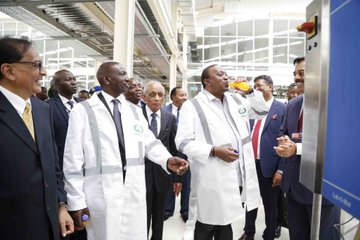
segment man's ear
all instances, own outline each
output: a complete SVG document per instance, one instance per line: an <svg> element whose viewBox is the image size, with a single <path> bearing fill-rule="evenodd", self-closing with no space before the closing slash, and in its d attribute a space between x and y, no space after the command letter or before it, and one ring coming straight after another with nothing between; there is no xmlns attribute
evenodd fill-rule
<svg viewBox="0 0 360 240"><path fill-rule="evenodd" d="M107 74L104 74L102 77L103 81L105 85L109 85L110 84L111 76Z"/></svg>
<svg viewBox="0 0 360 240"><path fill-rule="evenodd" d="M8 64L6 63L1 65L1 73L3 77L3 78L7 79L11 81L15 81L16 80L16 76L12 67L11 64Z"/></svg>
<svg viewBox="0 0 360 240"><path fill-rule="evenodd" d="M212 85L209 79L204 79L204 82L206 86L211 86Z"/></svg>

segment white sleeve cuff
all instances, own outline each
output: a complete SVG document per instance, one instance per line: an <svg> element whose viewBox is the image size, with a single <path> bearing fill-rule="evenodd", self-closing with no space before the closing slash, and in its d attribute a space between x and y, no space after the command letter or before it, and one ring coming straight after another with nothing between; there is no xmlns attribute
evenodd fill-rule
<svg viewBox="0 0 360 240"><path fill-rule="evenodd" d="M296 143L296 147L297 151L296 150L296 155L302 155L302 143Z"/></svg>

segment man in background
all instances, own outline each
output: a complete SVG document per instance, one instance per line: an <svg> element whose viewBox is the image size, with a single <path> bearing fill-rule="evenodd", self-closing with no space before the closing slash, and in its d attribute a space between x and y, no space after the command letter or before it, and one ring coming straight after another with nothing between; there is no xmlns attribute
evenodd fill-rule
<svg viewBox="0 0 360 240"><path fill-rule="evenodd" d="M76 77L70 71L63 69L56 72L53 76L51 82L53 82L56 90L56 93L53 98L50 99L46 102L49 104L52 111L53 125L55 135L55 139L57 147L59 159L59 164L62 170L63 164L63 160L65 141L68 127L69 115L74 105L81 101L81 98L73 97L77 90ZM80 231L77 231L69 236L67 239L74 240L86 240L86 233L85 229Z"/></svg>
<svg viewBox="0 0 360 240"><path fill-rule="evenodd" d="M171 90L170 94L170 98L173 102L164 107L164 110L173 114L176 118L177 123L178 121L182 104L187 100L187 93L182 87L176 87ZM180 213L183 220L185 223L188 219L189 204L190 186L190 169L182 177L182 185L180 205ZM175 207L175 198L176 194L172 191L170 191L166 201L164 219L165 220L172 216L173 216ZM179 152L181 158L187 159L186 155Z"/></svg>
<svg viewBox="0 0 360 240"><path fill-rule="evenodd" d="M57 93L56 93L54 97L48 100L47 102L52 110L53 124L54 126L55 138L59 156L59 161L61 169L63 165L63 158L64 148L66 136L68 125L69 115L72 109L76 103L77 103L83 100L74 96L77 90L76 77L68 70L63 69L56 72L51 80L54 84Z"/></svg>
<svg viewBox="0 0 360 240"><path fill-rule="evenodd" d="M291 83L288 88L287 95L287 100L289 101L294 98L298 96L300 94L298 89L296 83Z"/></svg>
<svg viewBox="0 0 360 240"><path fill-rule="evenodd" d="M163 231L164 211L166 198L171 190L177 195L178 195L182 187L181 178L175 174L172 175L174 181L172 185L171 177L161 167L161 166L145 158L146 195L147 205L147 227L149 232L151 223L152 234L150 240L162 240ZM161 107L165 98L165 90L161 83L156 81L151 81L146 84L144 93L146 104L143 108L143 113L149 124L149 128L173 156L178 154L175 143L175 139L177 128L176 120L175 116L161 109Z"/></svg>
<svg viewBox="0 0 360 240"><path fill-rule="evenodd" d="M136 105L140 107L143 107L145 104L143 100L142 99L144 91L142 83L138 81L138 80L134 78L130 78L129 81L129 87L128 91L124 94L127 100Z"/></svg>
<svg viewBox="0 0 360 240"><path fill-rule="evenodd" d="M43 101L47 100L48 98L47 91L46 87L41 86L43 87L41 87L41 92L36 94L35 96L39 99Z"/></svg>
<svg viewBox="0 0 360 240"><path fill-rule="evenodd" d="M84 99L82 100L86 100L90 98L90 95L88 91L86 90L81 90L79 93L79 98Z"/></svg>
<svg viewBox="0 0 360 240"><path fill-rule="evenodd" d="M264 240L273 240L275 236L275 231L277 227L278 211L277 212L278 200L280 196L280 191L279 187L281 182L283 172L280 158L276 153L273 147L277 145L277 138L285 112L286 105L274 99L273 94L273 81L270 76L265 75L261 75L254 78L254 89L261 91L268 107L269 111L264 119L250 120L250 123L252 131L252 142L254 151L255 161L261 196L264 207L265 215L265 221L266 227L262 236ZM258 209L254 209L246 212L246 220L244 229L244 233L239 240L254 240L254 237L256 229L255 225Z"/></svg>

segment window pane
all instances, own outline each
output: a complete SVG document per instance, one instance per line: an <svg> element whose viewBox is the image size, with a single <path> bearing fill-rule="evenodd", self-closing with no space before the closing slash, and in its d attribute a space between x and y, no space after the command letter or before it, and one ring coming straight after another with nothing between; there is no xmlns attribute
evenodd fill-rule
<svg viewBox="0 0 360 240"><path fill-rule="evenodd" d="M255 20L255 36L264 35L269 33L269 20L267 19L261 19L259 20Z"/></svg>
<svg viewBox="0 0 360 240"><path fill-rule="evenodd" d="M247 20L249 21L244 21L236 23L238 24L238 36L253 36L253 20Z"/></svg>
<svg viewBox="0 0 360 240"><path fill-rule="evenodd" d="M287 38L274 38L273 43L274 43L273 50L273 63L287 63Z"/></svg>
<svg viewBox="0 0 360 240"><path fill-rule="evenodd" d="M221 26L221 35L224 36L236 36L236 23L231 23L233 24L229 24Z"/></svg>
<svg viewBox="0 0 360 240"><path fill-rule="evenodd" d="M274 20L273 28L274 30L274 36L287 36L288 26L288 20Z"/></svg>

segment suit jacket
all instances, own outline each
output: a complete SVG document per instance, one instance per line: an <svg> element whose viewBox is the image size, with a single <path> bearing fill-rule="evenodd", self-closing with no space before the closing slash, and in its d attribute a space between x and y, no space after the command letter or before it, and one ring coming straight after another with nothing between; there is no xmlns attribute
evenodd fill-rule
<svg viewBox="0 0 360 240"><path fill-rule="evenodd" d="M32 138L26 126L16 110L4 95L0 91L0 166L0 239L5 240L9 239L14 240L38 240L59 239L58 202L66 201L66 195L62 179L62 173L58 164L58 157L54 139L54 135L50 108L47 104L40 100L35 98L31 98L32 112L36 142Z"/></svg>
<svg viewBox="0 0 360 240"><path fill-rule="evenodd" d="M303 204L312 204L313 200L313 193L309 190L302 184L299 181L300 168L301 160L301 155L295 155L288 158L281 159L284 161L284 171L281 186L284 192L290 192L297 201ZM293 99L288 102L284 119L282 126L280 130L280 135L288 135L291 139L292 133L297 133L298 123L300 113L303 101L303 94ZM331 205L329 201L324 198L323 197L322 204ZM297 142L301 142L301 138L300 140Z"/></svg>
<svg viewBox="0 0 360 240"><path fill-rule="evenodd" d="M167 112L171 113L172 115L172 104L167 104L169 105L166 105L163 109ZM178 155L179 157L184 159L187 160L187 156L184 154L178 151ZM175 117L176 119L176 116Z"/></svg>
<svg viewBox="0 0 360 240"><path fill-rule="evenodd" d="M276 100L274 100L269 110L269 112L265 120L264 126L261 134L260 141L260 161L262 173L264 177L273 177L274 173L278 170L283 170L283 161L280 161L281 158L279 157L273 147L278 145L277 139L279 132L285 113L286 105ZM254 124L254 120L250 120L251 128L252 128Z"/></svg>
<svg viewBox="0 0 360 240"><path fill-rule="evenodd" d="M63 157L65 142L67 131L68 126L69 114L67 110L59 96L60 95L55 95L54 97L47 100L46 102L49 104L52 111L53 122L54 126L55 138L56 143L59 156L59 163L62 170L63 164ZM76 102L80 102L83 100L79 98L74 98Z"/></svg>
<svg viewBox="0 0 360 240"><path fill-rule="evenodd" d="M145 169L146 185L147 191L152 191L152 182L155 181L156 192L168 192L171 188L171 177L163 170L161 166L153 162L146 158L145 159ZM161 108L161 117L160 130L157 139L159 139L167 149L173 156L177 156L178 154L175 143L175 139L177 128L176 119L174 115L165 111ZM149 122L147 115L145 106L142 107L143 113L147 121ZM180 181L178 178L176 181Z"/></svg>

